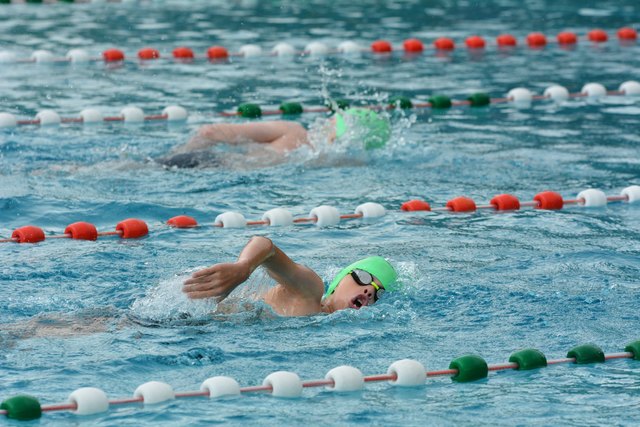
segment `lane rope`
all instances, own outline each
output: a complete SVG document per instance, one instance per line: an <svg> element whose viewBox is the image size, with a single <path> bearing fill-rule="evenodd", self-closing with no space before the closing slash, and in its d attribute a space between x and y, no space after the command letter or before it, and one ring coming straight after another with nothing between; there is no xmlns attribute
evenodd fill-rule
<svg viewBox="0 0 640 427"><path fill-rule="evenodd" d="M621 96L636 97L640 96L640 83L636 81L625 81L615 90L609 90L601 83L588 83L583 86L580 92L570 93L567 88L557 85L548 86L542 94L536 94L527 88L519 87L509 90L504 97L492 97L486 92L477 92L462 100L456 100L444 95L432 95L427 102L415 101L403 96L392 96L386 105L363 105L358 107L377 111L401 109L447 109L453 107L481 107L498 104L511 103L520 108L530 107L532 102L546 100L561 104L571 99L582 98L597 100L607 96ZM153 121L182 122L186 121L189 114L183 106L173 105L165 107L160 114L146 116L142 109L136 106L124 107L117 116L104 116L101 110L94 108L83 109L77 117L62 117L52 109L40 110L33 119L19 119L13 114L4 112L0 113L0 128L10 128L27 125L54 126L62 124L92 124L106 122L140 123ZM306 113L330 113L340 109L345 109L351 106L348 100L340 99L325 107L304 107L299 102L283 102L278 109L264 109L257 104L249 103L241 104L234 112L224 111L213 114L220 117L232 117L253 118L278 115L290 117Z"/></svg>
<svg viewBox="0 0 640 427"><path fill-rule="evenodd" d="M404 40L401 47L393 44L387 40L377 40L370 43L368 47L353 41L344 41L333 47L318 41L312 41L301 50L289 43L283 42L278 43L269 51L256 44L246 44L241 46L238 51L231 52L224 46L215 45L208 48L204 54L196 54L192 48L185 46L179 46L173 49L170 55L162 54L157 48L147 47L139 49L135 56L136 60L143 62L169 60L181 63L199 62L206 61L213 64L225 63L235 58L279 57L284 58L307 57L321 57L331 55L347 55L371 53L375 56L390 55L397 51L413 56L422 54L429 49L440 55L455 50L457 45L463 45L470 51L476 53L484 51L488 47L493 47L503 51L511 51L519 45L518 40L514 35L504 33L497 36L494 42L489 42L485 37L474 35L466 37L463 42L447 37L440 37L426 44L417 38L409 38ZM20 57L12 51L0 51L0 62L21 64L28 63L74 63L103 62L108 64L132 62L122 49L112 48L104 50L100 56L93 56L85 49L75 48L68 51L65 56L56 56L52 51L41 49L33 51L29 57ZM574 32L562 31L554 38L549 38L541 32L531 32L520 42L531 49L542 49L553 43L566 50L574 49L581 39L593 44L600 45L608 42L610 37L608 32L602 29L594 29L580 35ZM636 46L637 31L631 27L622 27L615 32L621 46Z"/></svg>
<svg viewBox="0 0 640 427"><path fill-rule="evenodd" d="M640 185L632 185L623 189L619 195L607 196L603 191L591 188L581 191L574 199L563 199L562 194L552 191L544 191L535 195L532 201L520 201L517 197L510 194L501 194L494 196L487 204L477 204L473 199L462 196L451 199L442 207L433 207L425 200L415 199L402 203L399 212L421 212L471 213L481 210L500 212L516 211L525 208L529 208L555 211L570 205L593 208L601 208L612 202L637 203L640 199ZM299 224L314 224L320 227L330 227L338 225L342 220L362 219L369 220L379 218L386 215L387 209L379 203L368 202L358 205L352 214L341 214L336 207L324 205L313 208L307 217L295 217L289 210L282 208L274 208L264 213L261 219L248 221L242 213L229 211L217 215L213 223L213 227L222 228L243 228L251 226L271 226L284 227ZM87 222L75 222L66 227L63 234L47 235L42 228L31 225L20 227L14 230L10 238L0 238L0 243L38 243L50 239L96 240L100 237L115 236L125 239L140 238L149 235L149 227L145 221L135 218L130 218L117 223L115 231L98 232L96 226ZM170 218L162 227L162 231L168 226L179 229L202 228L196 219L187 215L181 215Z"/></svg>
<svg viewBox="0 0 640 427"><path fill-rule="evenodd" d="M23 394L6 399L0 405L0 413L12 419L26 421L40 418L43 412L70 411L75 415L84 416L106 413L113 406L137 404L152 405L173 400L198 397L213 399L244 394L262 392L278 398L301 398L304 388L323 387L330 392L354 392L362 390L367 382L386 382L395 387L424 387L428 378L450 376L453 381L461 383L477 381L487 378L489 373L506 370L532 370L565 363L584 365L619 359L640 360L640 339L625 346L624 352L605 354L601 348L593 344L584 344L572 348L564 358L550 360L539 350L532 348L523 349L512 353L507 363L489 365L482 357L474 354L463 355L451 361L448 369L428 371L422 362L410 359L404 359L393 362L385 374L366 376L356 367L344 365L336 367L327 372L324 379L302 381L296 372L277 371L267 375L261 385L242 387L233 377L217 376L206 379L196 391L176 392L171 385L158 381L149 381L136 388L132 397L110 400L103 390L93 387L84 387L71 392L67 402L42 406L37 398Z"/></svg>

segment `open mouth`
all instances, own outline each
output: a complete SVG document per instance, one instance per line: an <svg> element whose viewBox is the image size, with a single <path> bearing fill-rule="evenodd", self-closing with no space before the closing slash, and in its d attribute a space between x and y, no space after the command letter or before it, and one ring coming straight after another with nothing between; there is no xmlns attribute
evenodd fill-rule
<svg viewBox="0 0 640 427"><path fill-rule="evenodd" d="M368 299L364 294L360 294L353 298L351 301L350 307L355 309L359 309L364 306L368 305Z"/></svg>

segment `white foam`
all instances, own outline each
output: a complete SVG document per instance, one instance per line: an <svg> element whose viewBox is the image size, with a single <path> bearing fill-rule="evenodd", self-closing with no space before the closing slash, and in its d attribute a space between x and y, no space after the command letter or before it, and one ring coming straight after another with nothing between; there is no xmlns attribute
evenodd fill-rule
<svg viewBox="0 0 640 427"><path fill-rule="evenodd" d="M180 274L165 280L160 281L158 285L150 289L145 296L133 302L131 309L132 314L140 318L153 321L167 321L187 318L207 318L215 310L217 305L214 299L192 300L187 297L182 291L182 285L185 280L190 277L191 273L186 274Z"/></svg>
<svg viewBox="0 0 640 427"><path fill-rule="evenodd" d="M131 307L132 314L140 319L157 322L183 321L187 319L191 321L207 319L211 319L216 310L220 314L250 310L251 305L243 304L243 302L258 301L276 281L269 278L265 270L260 268L245 282L237 287L224 301L218 304L214 298L191 300L182 291L182 283L190 277L192 272L179 274L162 281L156 286L149 289L145 296L134 301ZM208 267L204 265L192 271Z"/></svg>

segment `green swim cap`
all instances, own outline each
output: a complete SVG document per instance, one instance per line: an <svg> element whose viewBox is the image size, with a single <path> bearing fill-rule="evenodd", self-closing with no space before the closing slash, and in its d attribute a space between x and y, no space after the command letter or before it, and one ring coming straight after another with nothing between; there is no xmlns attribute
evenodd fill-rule
<svg viewBox="0 0 640 427"><path fill-rule="evenodd" d="M386 292L394 291L399 289L399 286L394 286L397 277L397 273L390 263L380 256L373 256L355 262L340 271L335 277L329 286L323 298L325 298L332 294L342 279L345 277L355 269L366 271L377 278L384 287Z"/></svg>
<svg viewBox="0 0 640 427"><path fill-rule="evenodd" d="M356 130L363 141L366 149L371 149L383 147L387 142L391 135L391 131L389 121L384 117L369 109L361 108L350 108L342 112L336 112L335 117L336 138L339 138L345 134L349 128L355 126Z"/></svg>

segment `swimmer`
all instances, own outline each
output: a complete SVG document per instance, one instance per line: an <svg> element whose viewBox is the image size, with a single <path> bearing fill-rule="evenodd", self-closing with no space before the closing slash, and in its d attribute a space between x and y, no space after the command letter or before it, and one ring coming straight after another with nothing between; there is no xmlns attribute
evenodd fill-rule
<svg viewBox="0 0 640 427"><path fill-rule="evenodd" d="M241 252L235 263L220 263L196 272L183 283L183 291L190 299L216 298L219 302L225 299L234 289L247 280L259 266L263 266L267 272L278 284L261 297L277 313L284 316L302 316L320 313L330 313L347 308L358 309L375 303L384 292L397 290L396 280L397 274L392 266L381 257L375 256L356 261L339 272L325 291L322 279L311 269L294 262L270 240L264 237L253 237Z"/></svg>
<svg viewBox="0 0 640 427"><path fill-rule="evenodd" d="M217 144L240 145L249 143L262 144L280 157L300 147L307 146L314 149L309 137L308 131L299 123L290 121L268 121L237 124L211 124L202 126L194 137L187 143L174 149L170 155L157 160L163 165L181 168L189 168L207 166L217 166L221 164L220 154L212 153L211 148ZM351 108L346 110L337 112L331 119L332 126L328 126L327 142L331 143L352 131L352 137L362 141L366 150L383 147L390 138L391 131L388 119L369 109L361 108Z"/></svg>

